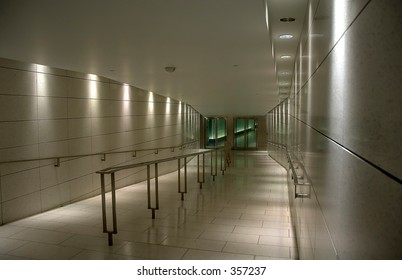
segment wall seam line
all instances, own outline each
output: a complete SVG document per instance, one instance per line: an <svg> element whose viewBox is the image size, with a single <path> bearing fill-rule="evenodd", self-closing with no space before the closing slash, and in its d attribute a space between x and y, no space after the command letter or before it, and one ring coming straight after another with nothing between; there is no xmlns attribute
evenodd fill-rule
<svg viewBox="0 0 402 280"><path fill-rule="evenodd" d="M402 180L396 176L377 165L360 155L355 152L354 152L348 148L332 138L305 122L297 118L298 117L290 116L292 117L296 120L304 124L329 140L340 147L344 150L373 167L388 177L397 182L402 185Z"/></svg>

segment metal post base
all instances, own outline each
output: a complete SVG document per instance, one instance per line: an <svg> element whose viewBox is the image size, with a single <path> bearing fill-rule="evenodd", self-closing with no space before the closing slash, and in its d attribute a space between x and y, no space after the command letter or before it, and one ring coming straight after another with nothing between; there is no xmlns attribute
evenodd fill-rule
<svg viewBox="0 0 402 280"><path fill-rule="evenodd" d="M113 246L113 232L107 232L108 234L108 244L109 246Z"/></svg>

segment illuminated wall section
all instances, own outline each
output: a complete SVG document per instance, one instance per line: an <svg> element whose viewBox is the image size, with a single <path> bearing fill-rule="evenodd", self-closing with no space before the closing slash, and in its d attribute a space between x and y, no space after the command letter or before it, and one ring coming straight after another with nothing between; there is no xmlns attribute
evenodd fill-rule
<svg viewBox="0 0 402 280"><path fill-rule="evenodd" d="M184 142L198 139L199 131L199 114L190 106L168 98L91 74L82 74L34 64L27 64L0 58L0 162L33 158L68 156L106 152L179 145ZM5 223L98 194L100 188L99 175L95 174L97 170L117 164L131 163L156 156L153 151L139 153L134 157L125 153L106 156L105 162L101 160L101 156L92 156L62 159L59 167L54 166L55 160L0 164L0 213L0 223ZM122 187L145 179L144 168L130 171L117 173L117 186ZM173 171L176 165L162 164L159 169L161 174ZM160 157L165 152L159 152Z"/></svg>
<svg viewBox="0 0 402 280"><path fill-rule="evenodd" d="M311 0L305 20L303 34L298 53L289 105L288 127L281 117L284 104L279 105L267 115L268 135L270 141L284 144L301 159L313 184L311 199L290 197L293 213L292 219L295 225L300 258L305 259L402 259L402 224L399 217L402 212L402 150L400 146L402 129L400 82L402 65L402 55L400 51L402 28L400 23L401 1L361 0L354 1L340 0L317 1ZM270 147L272 155L283 162L283 153ZM293 184L288 187L293 190Z"/></svg>

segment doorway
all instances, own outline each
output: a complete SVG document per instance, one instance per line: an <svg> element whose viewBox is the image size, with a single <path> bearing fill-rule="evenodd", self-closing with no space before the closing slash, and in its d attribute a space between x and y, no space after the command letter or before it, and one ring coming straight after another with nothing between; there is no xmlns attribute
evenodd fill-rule
<svg viewBox="0 0 402 280"><path fill-rule="evenodd" d="M210 117L206 118L206 127L205 125L206 133L205 132L206 139L206 147L222 147L224 146L227 139L227 130L226 119L221 117Z"/></svg>
<svg viewBox="0 0 402 280"><path fill-rule="evenodd" d="M257 123L256 119L248 118L236 118L234 124L234 148L241 150L253 150L257 149Z"/></svg>

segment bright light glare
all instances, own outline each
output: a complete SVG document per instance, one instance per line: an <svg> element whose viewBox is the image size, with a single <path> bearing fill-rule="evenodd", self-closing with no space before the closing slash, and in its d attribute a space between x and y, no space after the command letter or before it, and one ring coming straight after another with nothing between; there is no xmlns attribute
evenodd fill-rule
<svg viewBox="0 0 402 280"><path fill-rule="evenodd" d="M289 39L293 38L293 35L289 34L283 34L278 37L281 39Z"/></svg>
<svg viewBox="0 0 402 280"><path fill-rule="evenodd" d="M265 19L268 33L269 35L269 15L267 2L266 0L264 1L265 9Z"/></svg>
<svg viewBox="0 0 402 280"><path fill-rule="evenodd" d="M92 81L93 79L93 81L97 81L98 80L98 76L93 74L88 74L89 79Z"/></svg>
<svg viewBox="0 0 402 280"><path fill-rule="evenodd" d="M50 67L44 65L36 64L37 68L37 72L39 72L44 73L49 72Z"/></svg>
<svg viewBox="0 0 402 280"><path fill-rule="evenodd" d="M148 104L149 102L148 106L149 104L148 109L149 113L153 113L154 109L154 101L153 92L149 92L149 99Z"/></svg>
<svg viewBox="0 0 402 280"><path fill-rule="evenodd" d="M38 95L41 96L47 96L48 94L48 89L47 78L46 80L47 75L42 73L37 73L37 77L38 91Z"/></svg>
<svg viewBox="0 0 402 280"><path fill-rule="evenodd" d="M347 13L349 0L338 0L337 1L333 1L333 6L334 4L333 11L332 19L333 23L332 22L333 30L333 38L334 42L335 42L340 39L340 38L345 31L347 27Z"/></svg>
<svg viewBox="0 0 402 280"><path fill-rule="evenodd" d="M169 97L167 97L166 104L166 114L170 114L170 107L171 101Z"/></svg>
<svg viewBox="0 0 402 280"><path fill-rule="evenodd" d="M98 96L97 86L97 82L96 82L98 79L97 75L92 74L88 74L88 79L90 80L89 85L90 98L97 98Z"/></svg>
<svg viewBox="0 0 402 280"><path fill-rule="evenodd" d="M123 96L124 94L123 98L125 101L129 101L130 99L130 86L128 84L124 84L123 89Z"/></svg>

